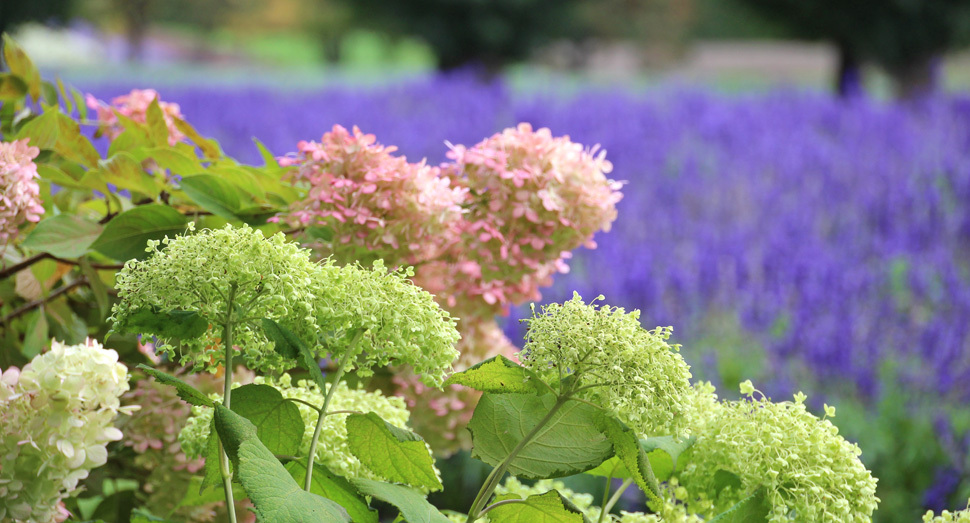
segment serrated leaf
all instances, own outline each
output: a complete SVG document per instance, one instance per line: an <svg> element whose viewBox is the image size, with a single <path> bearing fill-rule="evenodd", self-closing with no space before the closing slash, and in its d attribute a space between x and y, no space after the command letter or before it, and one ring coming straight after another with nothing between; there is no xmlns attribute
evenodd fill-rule
<svg viewBox="0 0 970 523"><path fill-rule="evenodd" d="M117 260L142 259L150 254L145 250L148 240L160 240L166 236L174 236L184 233L187 222L186 218L173 208L157 204L150 204L133 208L118 215L108 222L102 233L92 245L92 248L105 255Z"/></svg>
<svg viewBox="0 0 970 523"><path fill-rule="evenodd" d="M5 63L11 72L19 77L25 82L32 97L35 101L39 101L41 92L41 77L38 70L25 52L17 45L15 41L6 34L2 35L4 47L3 51Z"/></svg>
<svg viewBox="0 0 970 523"><path fill-rule="evenodd" d="M538 377L529 370L500 355L484 361L464 371L452 375L445 381L444 385L459 384L482 392L501 393L524 393L539 394L547 390L539 381Z"/></svg>
<svg viewBox="0 0 970 523"><path fill-rule="evenodd" d="M76 215L62 214L41 220L24 240L21 245L26 248L37 251L44 252L63 258L77 258L87 253L91 245L102 232L102 226L96 223L87 221Z"/></svg>
<svg viewBox="0 0 970 523"><path fill-rule="evenodd" d="M275 351L286 358L300 362L301 366L306 369L323 392L327 389L325 378L316 359L308 347L291 331L273 320L264 318L261 321L264 334L268 340L274 342Z"/></svg>
<svg viewBox="0 0 970 523"><path fill-rule="evenodd" d="M695 443L696 438L692 437L680 439L670 436L661 436L644 439L640 439L640 445L647 454L651 467L659 481L665 481L670 478L677 467L680 456ZM603 477L612 477L622 479L630 479L631 475L619 458L613 457L594 469L586 472L586 474Z"/></svg>
<svg viewBox="0 0 970 523"><path fill-rule="evenodd" d="M0 76L0 101L8 102L23 99L27 93L28 88L26 83L19 77L10 73L2 73Z"/></svg>
<svg viewBox="0 0 970 523"><path fill-rule="evenodd" d="M191 405L199 406L212 407L213 403L207 396L190 385L176 377L143 364L139 364L137 367L151 376L161 383L175 387L178 396Z"/></svg>
<svg viewBox="0 0 970 523"><path fill-rule="evenodd" d="M366 414L352 414L347 417L346 422L349 448L357 459L373 472L388 480L416 487L421 487L434 491L444 488L434 471L434 462L423 439L418 435L410 431L396 427L388 423L375 413L371 412Z"/></svg>
<svg viewBox="0 0 970 523"><path fill-rule="evenodd" d="M332 473L323 465L316 463L313 470L310 492L335 501L344 508L355 523L378 523L378 513L371 509L354 486L347 480ZM301 461L289 461L285 467L297 483L302 484L306 475L306 465Z"/></svg>
<svg viewBox="0 0 970 523"><path fill-rule="evenodd" d="M710 523L757 523L766 522L770 511L770 507L765 498L766 492L765 487L760 487L753 493L740 501L729 509L710 520Z"/></svg>
<svg viewBox="0 0 970 523"><path fill-rule="evenodd" d="M237 215L242 206L244 196L238 188L231 183L219 177L207 174L197 175L181 179L180 186L184 193L202 208L218 216L231 220L239 219Z"/></svg>
<svg viewBox="0 0 970 523"><path fill-rule="evenodd" d="M508 471L515 476L528 479L556 478L584 472L597 466L613 455L612 443L595 427L601 410L584 403L569 400L511 462ZM497 467L549 411L557 401L554 395L501 394L485 393L480 400L468 427L472 434L473 447L471 456Z"/></svg>
<svg viewBox="0 0 970 523"><path fill-rule="evenodd" d="M210 422L209 433L206 441L205 456L205 463L203 471L203 478L199 487L199 496L203 495L209 488L216 492L222 491L223 500L225 495L223 489L213 489L221 484L222 480L220 467L221 453L219 442L219 437L216 428L214 416ZM232 466L230 463L230 471Z"/></svg>
<svg viewBox="0 0 970 523"><path fill-rule="evenodd" d="M521 503L508 504L496 507L488 512L487 517L491 523L590 523L583 513L572 503L561 495L557 490L553 489L543 494L530 496ZM495 498L498 500L521 499L517 496L508 495Z"/></svg>
<svg viewBox="0 0 970 523"><path fill-rule="evenodd" d="M655 499L659 494L659 483L653 471L646 453L642 447L634 431L611 415L603 413L597 421L597 425L612 443L615 455L625 467L637 485L646 493Z"/></svg>
<svg viewBox="0 0 970 523"><path fill-rule="evenodd" d="M361 494L379 499L396 507L408 523L450 523L450 520L435 507L429 503L424 495L414 488L401 485L392 484L361 478L349 480Z"/></svg>
<svg viewBox="0 0 970 523"><path fill-rule="evenodd" d="M29 120L20 127L15 137L17 139L29 138L29 145L37 147L46 150L53 149L58 140L60 130L56 111L49 111Z"/></svg>
<svg viewBox="0 0 970 523"><path fill-rule="evenodd" d="M258 520L299 523L338 522L351 522L347 512L336 502L302 490L286 469L258 439L256 427L242 416L217 403L214 418L217 430L226 452L234 467L235 476L246 491L255 507Z"/></svg>
<svg viewBox="0 0 970 523"><path fill-rule="evenodd" d="M201 336L210 328L207 320L194 311L187 311L177 310L165 311L152 307L139 309L125 317L124 321L116 323L112 328L112 332L135 334L151 334L162 338L193 339Z"/></svg>
<svg viewBox="0 0 970 523"><path fill-rule="evenodd" d="M155 145L160 146L168 145L169 131L164 118L164 114L160 107L157 95L149 105L145 115L150 137Z"/></svg>
<svg viewBox="0 0 970 523"><path fill-rule="evenodd" d="M270 385L248 384L233 390L231 409L251 421L257 428L257 434L261 442L274 454L287 455L295 455L299 453L305 427L299 408L293 402L285 400L280 391Z"/></svg>

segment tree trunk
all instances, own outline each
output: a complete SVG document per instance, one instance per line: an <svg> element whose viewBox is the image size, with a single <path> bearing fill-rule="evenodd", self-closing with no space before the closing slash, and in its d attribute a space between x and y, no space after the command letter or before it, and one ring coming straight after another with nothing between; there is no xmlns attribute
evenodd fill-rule
<svg viewBox="0 0 970 523"><path fill-rule="evenodd" d="M847 45L838 44L838 69L836 81L836 90L840 98L851 98L861 96L864 92L864 88L862 84L861 67L861 63L857 56Z"/></svg>
<svg viewBox="0 0 970 523"><path fill-rule="evenodd" d="M915 59L907 63L887 67L887 71L893 80L896 96L900 99L909 100L931 95L939 89L940 65L939 59L933 55L921 58Z"/></svg>
<svg viewBox="0 0 970 523"><path fill-rule="evenodd" d="M122 0L126 20L127 40L127 61L132 62L142 61L144 55L144 42L148 27L149 17L149 0Z"/></svg>

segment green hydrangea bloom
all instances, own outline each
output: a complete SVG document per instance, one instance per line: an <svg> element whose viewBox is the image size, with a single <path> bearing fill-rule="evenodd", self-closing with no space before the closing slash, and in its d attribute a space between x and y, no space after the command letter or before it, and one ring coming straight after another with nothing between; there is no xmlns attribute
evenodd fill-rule
<svg viewBox="0 0 970 523"><path fill-rule="evenodd" d="M346 426L346 413L328 415L324 418L319 444L316 451L316 461L335 473L347 478L382 479L362 464L350 451ZM381 393L351 388L344 382L340 382L327 411L355 411L364 413L373 412L391 424L400 427L406 427L410 414L402 398L385 396ZM205 407L193 407L192 415L179 435L179 441L184 452L192 458L204 455L213 410ZM260 384L268 384L280 391L284 398L300 399L314 405L322 405L324 397L318 385L314 382L301 380L294 385L290 376L285 373L277 380L257 376L253 382ZM301 444L301 455L308 455L311 440L318 417L317 411L302 403L296 402L306 427ZM211 399L221 401L221 395L212 394Z"/></svg>
<svg viewBox="0 0 970 523"><path fill-rule="evenodd" d="M209 325L205 333L196 339L170 339L156 332L143 332L147 336L158 336L156 348L175 357L178 350L179 361L212 372L224 362L223 331L230 296L235 288L233 317L236 322L233 332L233 344L240 348L249 366L255 369L270 370L284 366L263 333L259 322L261 318L273 319L308 341L315 340L318 330L314 314L315 302L313 275L320 272L320 266L309 261L309 252L290 242L281 233L265 239L261 231L245 226L237 228L228 225L224 228L150 242L147 250L153 254L145 260L129 260L118 274L116 285L120 300L113 308L111 318L116 330L124 329L132 315L144 310L158 309L164 311L180 310L197 312Z"/></svg>
<svg viewBox="0 0 970 523"><path fill-rule="evenodd" d="M370 270L354 265L338 267L328 263L314 276L314 313L322 329L333 334L325 339L325 348L332 358L339 360L346 355L351 357L361 376L372 375L371 367L394 363L411 365L424 383L431 386L440 387L446 373L459 354L454 347L460 338L455 320L435 302L433 296L408 280L413 274L409 268L389 272L384 266L379 259ZM359 333L361 337L356 344L352 341Z"/></svg>
<svg viewBox="0 0 970 523"><path fill-rule="evenodd" d="M807 410L804 404L805 394L796 394L794 402L773 403L745 383L741 388L749 393L739 401L711 403L712 392L701 390L694 397L702 406L694 411L708 413L698 424L691 460L677 476L690 493L688 507L709 517L726 509L759 487L766 487L770 522L805 521L870 521L879 500L875 495L877 481L859 460L860 448L839 436L837 428L827 419L819 419ZM716 473L721 470L735 474L740 480L740 487L726 487L717 494L723 483L716 479Z"/></svg>
<svg viewBox="0 0 970 523"><path fill-rule="evenodd" d="M541 313L530 318L525 347L520 356L523 365L535 371L548 382L554 382L564 376L573 375L579 379L579 386L602 385L582 392L583 397L613 412L622 420L643 435L679 435L687 432L690 385L689 367L678 352L679 346L666 343L672 328L657 328L649 332L640 326L638 310L628 313L623 309L584 303L579 295L574 293L574 297L565 303L545 306Z"/></svg>
<svg viewBox="0 0 970 523"><path fill-rule="evenodd" d="M946 510L942 511L939 515L935 515L933 511L927 511L922 520L923 523L970 523L970 501L968 501L968 508L958 511L953 512Z"/></svg>

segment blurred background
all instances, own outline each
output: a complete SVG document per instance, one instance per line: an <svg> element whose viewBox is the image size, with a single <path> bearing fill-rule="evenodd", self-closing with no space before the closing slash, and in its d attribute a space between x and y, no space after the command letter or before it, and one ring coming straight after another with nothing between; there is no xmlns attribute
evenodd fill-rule
<svg viewBox="0 0 970 523"><path fill-rule="evenodd" d="M802 389L817 410L823 402L838 405L837 426L863 449L862 459L879 479L877 521L915 522L926 509L963 508L970 493L970 107L970 2L960 0L462 0L7 0L0 4L0 31L11 32L43 71L107 101L134 88L156 88L164 101L179 103L186 119L240 160L259 162L254 135L280 156L337 125L359 126L413 159L444 160L446 142L470 144L523 120L606 150L625 193L613 231L597 236L598 249L579 252L543 299L560 302L576 290L588 298L603 293L609 304L642 309L645 325L672 325L697 378L714 381L724 397L736 397L738 381L749 378L779 401ZM505 321L512 341L522 340L521 307ZM449 485L461 485L465 475L445 469Z"/></svg>

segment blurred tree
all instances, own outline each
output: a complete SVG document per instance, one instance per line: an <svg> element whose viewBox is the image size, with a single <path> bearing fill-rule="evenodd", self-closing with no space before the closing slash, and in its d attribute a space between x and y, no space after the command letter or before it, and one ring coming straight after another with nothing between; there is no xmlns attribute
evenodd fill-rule
<svg viewBox="0 0 970 523"><path fill-rule="evenodd" d="M588 39L631 42L638 46L638 50L646 63L654 65L664 65L677 58L682 52L689 36L690 23L695 16L694 0L580 0L577 11L578 19L582 20L582 35Z"/></svg>
<svg viewBox="0 0 970 523"><path fill-rule="evenodd" d="M72 13L72 0L0 0L0 34L9 32L17 25L29 21L66 23Z"/></svg>
<svg viewBox="0 0 970 523"><path fill-rule="evenodd" d="M871 61L885 68L895 82L898 96L910 97L936 89L937 60L942 53L970 43L970 2L963 0L735 0L783 24L797 37L829 40L837 46L840 58L837 87L840 94L848 94L858 88L859 65L863 61Z"/></svg>
<svg viewBox="0 0 970 523"><path fill-rule="evenodd" d="M437 56L439 69L447 70L470 64L482 65L489 72L494 72L511 62L525 58L538 46L554 38L576 34L579 20L573 16L576 0L416 0L387 2L383 0L341 0L351 11L354 20L359 26L396 35L413 35L426 41Z"/></svg>

